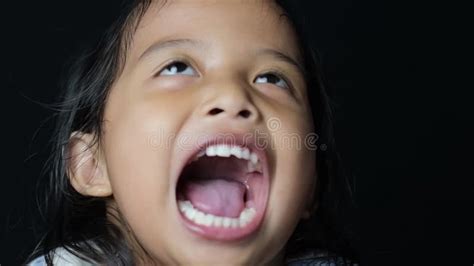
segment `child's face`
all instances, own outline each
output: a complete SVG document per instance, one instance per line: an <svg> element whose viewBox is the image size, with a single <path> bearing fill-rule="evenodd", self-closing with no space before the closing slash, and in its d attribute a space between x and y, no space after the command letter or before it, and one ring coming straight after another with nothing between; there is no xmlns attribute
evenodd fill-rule
<svg viewBox="0 0 474 266"><path fill-rule="evenodd" d="M163 6L155 4L146 13L133 37L123 72L112 88L106 106L102 149L116 205L135 239L152 258L166 264L260 264L265 261L274 263L304 212L313 190L315 170L315 154L305 147L305 138L312 130L311 117L303 74L296 64L301 64L295 34L277 6L269 1L169 1ZM259 157L256 166L243 157L244 149L231 148L232 157L211 156L213 151L186 167L205 141L220 142L223 132L228 145L246 146ZM194 206L192 211L187 204L181 212L177 202L190 201ZM202 213L215 214L201 219L196 209ZM268 144L262 149L257 148L256 142ZM246 210L246 218L239 219L242 210ZM224 149L216 153L229 153Z"/></svg>

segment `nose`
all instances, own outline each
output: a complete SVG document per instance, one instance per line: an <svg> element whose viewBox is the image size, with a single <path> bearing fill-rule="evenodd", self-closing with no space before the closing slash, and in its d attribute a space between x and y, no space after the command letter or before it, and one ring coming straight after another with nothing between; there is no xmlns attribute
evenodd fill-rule
<svg viewBox="0 0 474 266"><path fill-rule="evenodd" d="M225 118L243 123L256 122L260 116L258 109L253 102L249 91L241 84L228 82L223 85L213 87L209 89L208 99L203 106L202 114L208 118Z"/></svg>

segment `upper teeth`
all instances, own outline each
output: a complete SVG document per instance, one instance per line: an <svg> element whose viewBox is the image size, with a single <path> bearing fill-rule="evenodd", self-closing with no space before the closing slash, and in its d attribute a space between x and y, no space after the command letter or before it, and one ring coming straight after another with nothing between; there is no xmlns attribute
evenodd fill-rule
<svg viewBox="0 0 474 266"><path fill-rule="evenodd" d="M218 144L209 146L204 150L197 154L197 156L193 159L196 160L205 155L209 157L215 157L213 156L224 157L229 157L232 155L238 158L247 160L252 163L252 167L255 169L258 169L259 158L257 154L253 152L251 152L248 148L239 146L223 144Z"/></svg>

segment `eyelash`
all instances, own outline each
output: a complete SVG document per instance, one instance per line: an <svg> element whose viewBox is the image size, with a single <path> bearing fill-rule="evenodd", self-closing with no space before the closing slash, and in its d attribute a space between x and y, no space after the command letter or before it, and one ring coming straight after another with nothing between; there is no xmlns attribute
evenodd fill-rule
<svg viewBox="0 0 474 266"><path fill-rule="evenodd" d="M272 76L277 78L282 82L284 83L284 87L276 85L276 83L273 83L277 86L281 88L286 90L290 90L291 88L291 84L285 76L285 75L275 71L271 71L261 74L259 74L254 80L254 82L259 78L266 76Z"/></svg>
<svg viewBox="0 0 474 266"><path fill-rule="evenodd" d="M195 71L193 67L188 63L186 61L176 60L171 62L159 70L155 75L156 76L160 76L164 71L173 66L175 66L179 64L183 64L184 65L188 68L190 68L194 70L192 71ZM169 76L169 74L166 74L166 76Z"/></svg>
<svg viewBox="0 0 474 266"><path fill-rule="evenodd" d="M277 86L281 88L286 90L290 90L291 88L291 84L285 76L277 71L272 71L261 74L260 74L252 81L255 83L257 79L267 76L267 80L269 75L275 77L284 83L284 87L276 85L276 83L273 83ZM193 67L188 63L185 61L177 60L171 62L158 71L155 75L156 77L161 75L164 71L168 69L172 66L175 66L179 64L183 64L192 69L195 71ZM167 74L166 76L172 76Z"/></svg>

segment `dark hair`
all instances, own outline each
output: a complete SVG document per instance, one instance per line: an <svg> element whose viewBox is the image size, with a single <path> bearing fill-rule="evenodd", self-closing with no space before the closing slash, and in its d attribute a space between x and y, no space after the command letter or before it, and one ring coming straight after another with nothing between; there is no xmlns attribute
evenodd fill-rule
<svg viewBox="0 0 474 266"><path fill-rule="evenodd" d="M52 155L48 162L47 174L39 183L39 189L43 194L39 195L38 200L43 220L47 226L46 233L29 259L45 254L46 262L51 266L55 248L62 247L78 257L87 261L110 265L127 265L134 264L134 256L118 226L109 219L118 218L107 210L106 204L110 199L87 197L76 192L69 182L66 166L68 158L67 146L72 132L78 131L95 134L97 143L102 132L102 127L104 108L110 88L122 70L126 57L126 53L132 37L141 18L153 0L136 0L124 8L124 12L105 34L97 47L79 58L72 67L57 109L57 124L53 138ZM316 54L311 50L306 38L309 32L304 32L304 23L295 16L296 10L292 8L290 1L276 1L285 11L284 16L290 18L299 36L306 73L308 91L316 132L319 136L319 142L326 145L326 149L317 149L317 169L318 177L316 202L318 207L309 220L300 223L287 245L286 256L291 258L306 250L324 250L333 255L349 259L344 263L358 261L352 224L353 218L353 205L350 186L344 172L335 146L331 104L323 83Z"/></svg>
<svg viewBox="0 0 474 266"><path fill-rule="evenodd" d="M302 220L291 237L286 247L287 256L297 256L312 249L318 249L327 251L329 261L339 264L353 264L359 261L358 251L356 247L358 242L356 222L356 206L353 198L352 187L348 174L343 166L342 161L336 147L333 105L327 91L323 77L320 61L309 39L312 33L306 18L297 14L305 14L305 5L295 5L295 1L287 0L277 0L278 5L283 8L285 14L293 24L299 38L299 42L305 69L306 80L315 130L318 135L319 148L317 152L317 175L316 196L312 204L316 207L309 220Z"/></svg>

